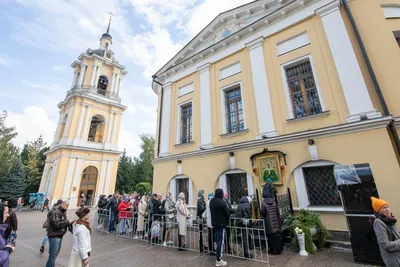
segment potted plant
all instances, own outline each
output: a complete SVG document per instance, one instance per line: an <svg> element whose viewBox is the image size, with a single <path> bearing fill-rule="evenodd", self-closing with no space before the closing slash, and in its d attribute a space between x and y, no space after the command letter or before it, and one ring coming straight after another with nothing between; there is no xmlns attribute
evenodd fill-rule
<svg viewBox="0 0 400 267"><path fill-rule="evenodd" d="M313 236L315 235L317 243L317 248L322 248L324 245L328 236L328 233L325 227L322 223L320 217L318 213L301 209L303 210L298 211L295 216L291 215L288 215L285 220L285 224L289 226L290 231L294 237L292 241L292 245L296 247L298 246L298 242L295 229L298 228L302 230L305 236L305 248L308 253L315 253L315 250L313 240Z"/></svg>
<svg viewBox="0 0 400 267"><path fill-rule="evenodd" d="M306 250L305 249L305 235L302 229L301 229L297 227L295 228L296 238L297 238L300 251L299 250L299 255L304 256L308 256L308 254Z"/></svg>

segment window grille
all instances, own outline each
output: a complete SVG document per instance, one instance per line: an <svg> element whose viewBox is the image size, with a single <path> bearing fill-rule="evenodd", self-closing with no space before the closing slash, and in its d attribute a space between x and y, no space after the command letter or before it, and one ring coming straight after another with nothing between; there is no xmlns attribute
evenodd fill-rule
<svg viewBox="0 0 400 267"><path fill-rule="evenodd" d="M192 104L191 104L181 107L181 143L188 143L192 141Z"/></svg>
<svg viewBox="0 0 400 267"><path fill-rule="evenodd" d="M321 106L311 65L308 59L305 61L303 61L293 66L286 68L286 75L290 93L291 103L292 101L293 113L295 118L299 118L303 117L317 114L322 112Z"/></svg>
<svg viewBox="0 0 400 267"><path fill-rule="evenodd" d="M341 201L339 193L334 176L333 165L331 166L309 167L303 169L304 176L308 194L310 205L320 205L339 206L341 205Z"/></svg>
<svg viewBox="0 0 400 267"><path fill-rule="evenodd" d="M242 101L241 90L240 86L235 87L235 88L225 91L226 118L227 128L227 133L232 133L244 130L245 129L244 120L243 106Z"/></svg>
<svg viewBox="0 0 400 267"><path fill-rule="evenodd" d="M178 196L182 191L185 195L185 201L187 205L190 196L189 195L189 178L183 178L181 179L176 179L176 194L175 199L178 200Z"/></svg>
<svg viewBox="0 0 400 267"><path fill-rule="evenodd" d="M245 192L247 188L247 178L246 173L239 173L235 174L227 174L227 190L229 194L229 200L230 200L232 204L238 204L241 197L245 195Z"/></svg>

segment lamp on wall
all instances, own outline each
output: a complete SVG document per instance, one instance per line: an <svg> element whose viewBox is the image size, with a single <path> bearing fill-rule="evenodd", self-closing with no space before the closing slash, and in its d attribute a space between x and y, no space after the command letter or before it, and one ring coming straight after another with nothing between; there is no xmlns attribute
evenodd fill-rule
<svg viewBox="0 0 400 267"><path fill-rule="evenodd" d="M177 174L180 175L182 174L182 163L181 165L182 161L183 160L177 160L178 166L177 170Z"/></svg>
<svg viewBox="0 0 400 267"><path fill-rule="evenodd" d="M309 139L308 142L308 150L312 161L317 161L319 158L318 154L317 145L315 145L315 141L313 139Z"/></svg>
<svg viewBox="0 0 400 267"><path fill-rule="evenodd" d="M182 163L182 160L177 160L177 163L180 164Z"/></svg>

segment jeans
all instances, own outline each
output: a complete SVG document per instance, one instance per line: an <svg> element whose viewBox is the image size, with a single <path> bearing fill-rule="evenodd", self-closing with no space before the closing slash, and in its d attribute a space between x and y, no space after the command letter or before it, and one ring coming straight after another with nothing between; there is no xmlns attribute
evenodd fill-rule
<svg viewBox="0 0 400 267"><path fill-rule="evenodd" d="M60 251L61 247L62 238L60 237L56 237L52 238L49 238L49 257L47 262L46 267L55 267L55 262L58 255Z"/></svg>
<svg viewBox="0 0 400 267"><path fill-rule="evenodd" d="M109 220L109 232L115 231L115 222L117 217L117 213L113 211L110 211Z"/></svg>
<svg viewBox="0 0 400 267"><path fill-rule="evenodd" d="M16 210L16 212L19 212L21 210L22 206L23 205L17 205Z"/></svg>
<svg viewBox="0 0 400 267"><path fill-rule="evenodd" d="M221 260L222 255L221 253L222 249L222 245L224 237L224 228L215 228L216 238L216 253L217 261Z"/></svg>
<svg viewBox="0 0 400 267"><path fill-rule="evenodd" d="M127 218L121 218L119 222L119 231L120 235L121 233L125 233L126 229Z"/></svg>
<svg viewBox="0 0 400 267"><path fill-rule="evenodd" d="M43 239L41 246L45 247L46 244L48 240L48 236L46 235Z"/></svg>

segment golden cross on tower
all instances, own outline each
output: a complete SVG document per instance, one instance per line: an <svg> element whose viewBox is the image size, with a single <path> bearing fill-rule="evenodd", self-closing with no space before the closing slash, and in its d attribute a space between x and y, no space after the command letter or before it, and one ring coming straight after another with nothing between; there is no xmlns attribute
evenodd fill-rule
<svg viewBox="0 0 400 267"><path fill-rule="evenodd" d="M112 17L115 15L111 12L109 12L109 22L113 21L112 20Z"/></svg>

